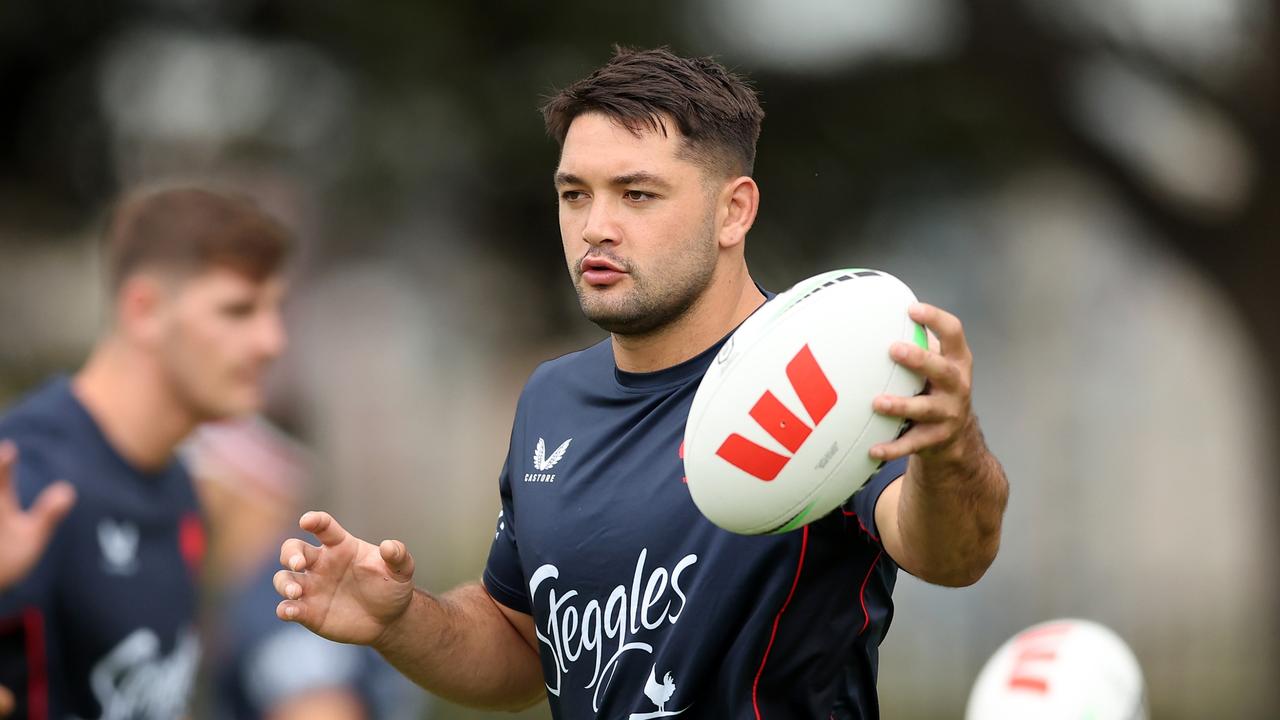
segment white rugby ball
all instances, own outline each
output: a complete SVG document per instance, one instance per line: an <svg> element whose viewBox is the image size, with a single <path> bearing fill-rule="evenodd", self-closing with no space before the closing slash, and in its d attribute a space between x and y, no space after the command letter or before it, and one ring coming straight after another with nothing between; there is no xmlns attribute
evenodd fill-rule
<svg viewBox="0 0 1280 720"><path fill-rule="evenodd" d="M899 279L877 270L849 269L827 272L802 281L761 307L730 336L701 381L693 400L685 431L684 462L689 490L698 509L717 526L743 535L787 532L818 519L849 500L881 465L867 454L872 445L894 439L902 431L902 420L874 413L871 401L881 393L912 397L923 389L923 379L892 361L888 352L893 341L907 341L927 348L926 331L908 317L907 309L917 298Z"/></svg>
<svg viewBox="0 0 1280 720"><path fill-rule="evenodd" d="M1062 619L1039 624L1016 635L997 650L979 674L969 698L965 720L1082 720L1144 720L1148 717L1142 672L1136 657L1124 641L1112 631L1096 622L1073 619Z"/></svg>

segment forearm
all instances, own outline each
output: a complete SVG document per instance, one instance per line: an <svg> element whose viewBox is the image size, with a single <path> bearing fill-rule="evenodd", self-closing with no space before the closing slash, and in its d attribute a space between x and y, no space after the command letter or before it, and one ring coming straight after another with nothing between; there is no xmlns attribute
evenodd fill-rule
<svg viewBox="0 0 1280 720"><path fill-rule="evenodd" d="M970 585L980 579L995 558L999 546L1002 520L1008 496L1008 482L999 461L988 451L975 417L948 447L925 451L911 457L897 507L899 531L906 557L899 560L911 573L929 582L956 587Z"/></svg>
<svg viewBox="0 0 1280 720"><path fill-rule="evenodd" d="M481 586L475 583L462 586L438 597L416 590L406 613L373 645L391 664L422 687L450 701L478 708L515 710L531 706L546 696L538 655Z"/></svg>

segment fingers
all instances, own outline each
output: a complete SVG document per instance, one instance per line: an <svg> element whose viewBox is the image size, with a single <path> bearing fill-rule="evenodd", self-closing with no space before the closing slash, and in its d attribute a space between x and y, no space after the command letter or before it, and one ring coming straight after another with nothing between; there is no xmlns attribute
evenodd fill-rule
<svg viewBox="0 0 1280 720"><path fill-rule="evenodd" d="M76 493L72 485L65 481L56 481L45 488L35 497L28 514L31 520L34 533L33 539L40 547L46 543L59 522L64 518L76 501ZM18 456L17 446L11 441L4 440L0 442L0 509L7 513L20 511L17 493L14 486L12 470Z"/></svg>
<svg viewBox="0 0 1280 720"><path fill-rule="evenodd" d="M915 426L898 438L891 442L878 444L869 449L869 455L874 459L886 462L917 453L924 449L940 444L949 439L951 433L941 424L929 424Z"/></svg>
<svg viewBox="0 0 1280 720"><path fill-rule="evenodd" d="M392 572L399 577L404 578L411 577L414 571L414 561L403 542L395 540L384 540L379 547L380 556Z"/></svg>
<svg viewBox="0 0 1280 720"><path fill-rule="evenodd" d="M279 561L282 566L296 572L301 572L314 565L319 557L321 548L309 544L299 539L289 539L282 544Z"/></svg>
<svg viewBox="0 0 1280 720"><path fill-rule="evenodd" d="M275 573L272 580L273 586L277 593L284 599L277 605L276 614L279 619L291 622L306 623L307 608L303 597L309 578L305 573L280 570Z"/></svg>
<svg viewBox="0 0 1280 720"><path fill-rule="evenodd" d="M970 353L964 333L962 324L958 317L938 307L925 303L915 303L908 310L909 316L916 322L925 326L936 334L941 344L941 353L949 357L968 358Z"/></svg>
<svg viewBox="0 0 1280 720"><path fill-rule="evenodd" d="M962 389L965 384L964 370L958 363L939 353L927 351L913 344L902 342L894 342L890 348L890 356L897 363L915 372L931 381L935 387L951 390Z"/></svg>
<svg viewBox="0 0 1280 720"><path fill-rule="evenodd" d="M6 717L14 710L15 700L13 694L6 688L0 685L0 717Z"/></svg>
<svg viewBox="0 0 1280 720"><path fill-rule="evenodd" d="M44 489L35 499L30 510L30 514L35 523L38 542L43 545L51 535L59 522L65 517L76 501L76 493L71 484L65 481L57 481Z"/></svg>
<svg viewBox="0 0 1280 720"><path fill-rule="evenodd" d="M317 511L312 511L304 514L299 521L300 528L311 533L325 546L333 546L341 543L350 536L329 513Z"/></svg>
<svg viewBox="0 0 1280 720"><path fill-rule="evenodd" d="M924 394L911 397L884 395L877 397L873 402L873 409L880 414L893 417L909 419L918 423L959 422L961 418L961 408L953 398L943 395Z"/></svg>
<svg viewBox="0 0 1280 720"><path fill-rule="evenodd" d="M303 584L308 581L304 574L282 570L277 572L273 578L273 585L278 594L285 598L277 604L276 615L281 620L306 624L307 606L302 599L304 592Z"/></svg>
<svg viewBox="0 0 1280 720"><path fill-rule="evenodd" d="M302 597L307 576L302 573L297 573L285 570L279 570L273 577L273 587L280 596L289 600L297 600Z"/></svg>
<svg viewBox="0 0 1280 720"><path fill-rule="evenodd" d="M298 602L287 600L279 602L276 609L276 614L279 619L290 622L295 622L306 625L306 610L305 606Z"/></svg>
<svg viewBox="0 0 1280 720"><path fill-rule="evenodd" d="M12 476L12 468L17 456L16 446L10 440L2 440L0 444L0 507L7 509L17 507L17 498L13 489Z"/></svg>
<svg viewBox="0 0 1280 720"><path fill-rule="evenodd" d="M880 414L912 420L914 426L892 441L875 445L868 452L873 459L887 461L917 453L927 449L936 450L953 442L968 425L971 417L970 402L972 378L972 358L960 320L954 315L927 303L915 303L907 310L911 319L927 328L929 350L907 342L894 342L890 349L891 358L900 365L924 377L928 382L926 391L913 397L879 396L873 400L873 409Z"/></svg>

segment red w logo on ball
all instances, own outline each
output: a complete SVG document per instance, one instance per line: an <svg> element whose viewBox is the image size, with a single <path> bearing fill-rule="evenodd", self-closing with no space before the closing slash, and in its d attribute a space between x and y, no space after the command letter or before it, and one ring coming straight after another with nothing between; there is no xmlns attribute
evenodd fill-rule
<svg viewBox="0 0 1280 720"><path fill-rule="evenodd" d="M837 393L806 343L786 366L786 373L793 389L816 427L836 403ZM793 454L797 452L814 429L793 413L769 391L765 391L748 413L767 433ZM721 445L715 454L736 467L765 482L774 480L792 458L763 447L737 433L732 433Z"/></svg>

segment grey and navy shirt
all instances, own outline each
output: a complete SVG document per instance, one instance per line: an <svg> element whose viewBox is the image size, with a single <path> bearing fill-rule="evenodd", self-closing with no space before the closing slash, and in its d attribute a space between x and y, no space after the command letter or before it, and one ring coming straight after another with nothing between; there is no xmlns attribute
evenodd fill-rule
<svg viewBox="0 0 1280 720"><path fill-rule="evenodd" d="M875 684L878 648L890 624L896 568L878 538L873 509L882 490L905 471L905 459L887 464L844 507L803 528L776 536L741 536L722 530L705 519L693 504L683 476L682 440L694 390L722 343L677 366L643 375L617 369L609 340L541 365L530 378L518 403L507 460L500 480L501 512L484 576L485 588L503 605L533 615L552 713L557 719L637 719L683 715L688 718L878 718Z"/></svg>

